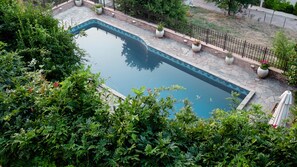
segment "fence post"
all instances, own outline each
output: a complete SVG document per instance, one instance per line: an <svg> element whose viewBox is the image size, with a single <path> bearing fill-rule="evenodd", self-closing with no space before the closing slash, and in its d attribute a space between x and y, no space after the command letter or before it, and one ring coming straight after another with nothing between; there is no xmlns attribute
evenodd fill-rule
<svg viewBox="0 0 297 167"><path fill-rule="evenodd" d="M192 32L193 34L192 30L193 32L193 25L191 23L187 25L189 26L187 27L190 27L190 31L189 36L192 37L193 37L192 34L193 36Z"/></svg>
<svg viewBox="0 0 297 167"><path fill-rule="evenodd" d="M245 50L246 46L246 39L244 42L242 54L242 57L244 57Z"/></svg>
<svg viewBox="0 0 297 167"><path fill-rule="evenodd" d="M112 0L112 3L114 11L115 11L115 0Z"/></svg>
<svg viewBox="0 0 297 167"><path fill-rule="evenodd" d="M224 37L224 39L223 50L227 49L226 48L227 38L227 32Z"/></svg>
<svg viewBox="0 0 297 167"><path fill-rule="evenodd" d="M275 10L274 9L271 17L270 24L272 23L273 18Z"/></svg>
<svg viewBox="0 0 297 167"><path fill-rule="evenodd" d="M266 47L264 50L264 54L263 61L266 57L266 56L268 48Z"/></svg>
<svg viewBox="0 0 297 167"><path fill-rule="evenodd" d="M285 26L286 22L286 18L285 16L284 24L283 25L283 29Z"/></svg>
<svg viewBox="0 0 297 167"><path fill-rule="evenodd" d="M209 40L209 29L207 29L206 44L208 44Z"/></svg>

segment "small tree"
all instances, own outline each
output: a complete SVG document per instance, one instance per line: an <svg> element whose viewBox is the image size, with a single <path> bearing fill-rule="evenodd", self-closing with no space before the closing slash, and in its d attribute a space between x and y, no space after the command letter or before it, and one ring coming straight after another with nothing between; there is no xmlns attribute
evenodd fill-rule
<svg viewBox="0 0 297 167"><path fill-rule="evenodd" d="M250 4L256 4L257 2L257 0L207 0L205 1L211 2L215 2L218 7L220 8L228 11L228 15L232 15L230 14L233 13L233 15L237 13L242 7L247 7L249 3Z"/></svg>
<svg viewBox="0 0 297 167"><path fill-rule="evenodd" d="M295 45L294 42L290 41L288 37L283 33L285 32L280 31L278 32L277 32L274 38L273 43L273 50L280 59L288 60L290 56L291 55L295 52L294 49Z"/></svg>
<svg viewBox="0 0 297 167"><path fill-rule="evenodd" d="M282 31L276 33L273 43L273 50L277 56L278 60L282 62L286 63L287 68L285 74L287 76L288 82L291 85L297 85L297 53L295 49L296 44L287 37L286 36Z"/></svg>
<svg viewBox="0 0 297 167"><path fill-rule="evenodd" d="M162 22L168 27L173 28L178 26L182 23L186 23L186 17L187 7L183 4L181 0L117 0L118 8L118 10L120 10L132 16L147 20L155 23ZM179 24L175 24L177 23L177 20Z"/></svg>

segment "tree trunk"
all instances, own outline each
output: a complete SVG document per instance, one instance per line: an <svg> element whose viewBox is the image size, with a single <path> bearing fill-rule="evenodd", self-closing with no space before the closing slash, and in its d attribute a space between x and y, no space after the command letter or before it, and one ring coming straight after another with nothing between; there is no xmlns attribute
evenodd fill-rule
<svg viewBox="0 0 297 167"><path fill-rule="evenodd" d="M228 16L232 15L231 14L231 12L232 0L229 0L228 3Z"/></svg>

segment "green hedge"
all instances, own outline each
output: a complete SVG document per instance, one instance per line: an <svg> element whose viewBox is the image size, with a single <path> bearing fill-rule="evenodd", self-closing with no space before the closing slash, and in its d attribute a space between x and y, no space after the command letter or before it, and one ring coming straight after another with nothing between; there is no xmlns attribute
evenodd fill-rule
<svg viewBox="0 0 297 167"><path fill-rule="evenodd" d="M295 7L288 1L272 0L265 0L263 4L263 7L270 9L276 10L277 11L281 11L286 13L293 14L297 15L297 13L295 12L293 12L297 10L296 7L297 7L295 3Z"/></svg>
<svg viewBox="0 0 297 167"><path fill-rule="evenodd" d="M35 63L34 69L40 69L41 66L44 71L48 80L60 80L69 75L72 71L80 66L83 56L82 50L78 48L76 44L73 40L73 35L62 28L58 27L59 22L52 17L52 12L50 8L44 8L27 3L19 4L15 1L5 0L0 0L0 41L4 42L8 45L4 48L8 51L17 51L22 57L22 59L28 66L33 59L37 63Z"/></svg>

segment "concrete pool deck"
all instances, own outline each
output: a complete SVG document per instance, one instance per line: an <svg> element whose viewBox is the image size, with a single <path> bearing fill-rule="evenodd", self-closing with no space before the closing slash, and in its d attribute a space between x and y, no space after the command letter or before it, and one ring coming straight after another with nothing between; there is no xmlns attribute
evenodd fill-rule
<svg viewBox="0 0 297 167"><path fill-rule="evenodd" d="M284 83L273 78L259 79L253 68L245 68L235 65L227 65L223 59L208 52L204 51L197 53L193 53L190 47L186 45L167 38L160 39L155 37L154 33L137 27L132 24L122 21L107 15L96 15L94 11L86 7L77 7L73 7L54 16L54 17L61 21L66 26L74 26L91 19L98 19L111 25L138 36L144 40L149 45L172 56L183 60L199 68L219 77L225 80L233 83L256 93L249 103L261 104L266 112L270 112L275 104L279 102L278 97L286 90L292 90L293 88L288 86Z"/></svg>

